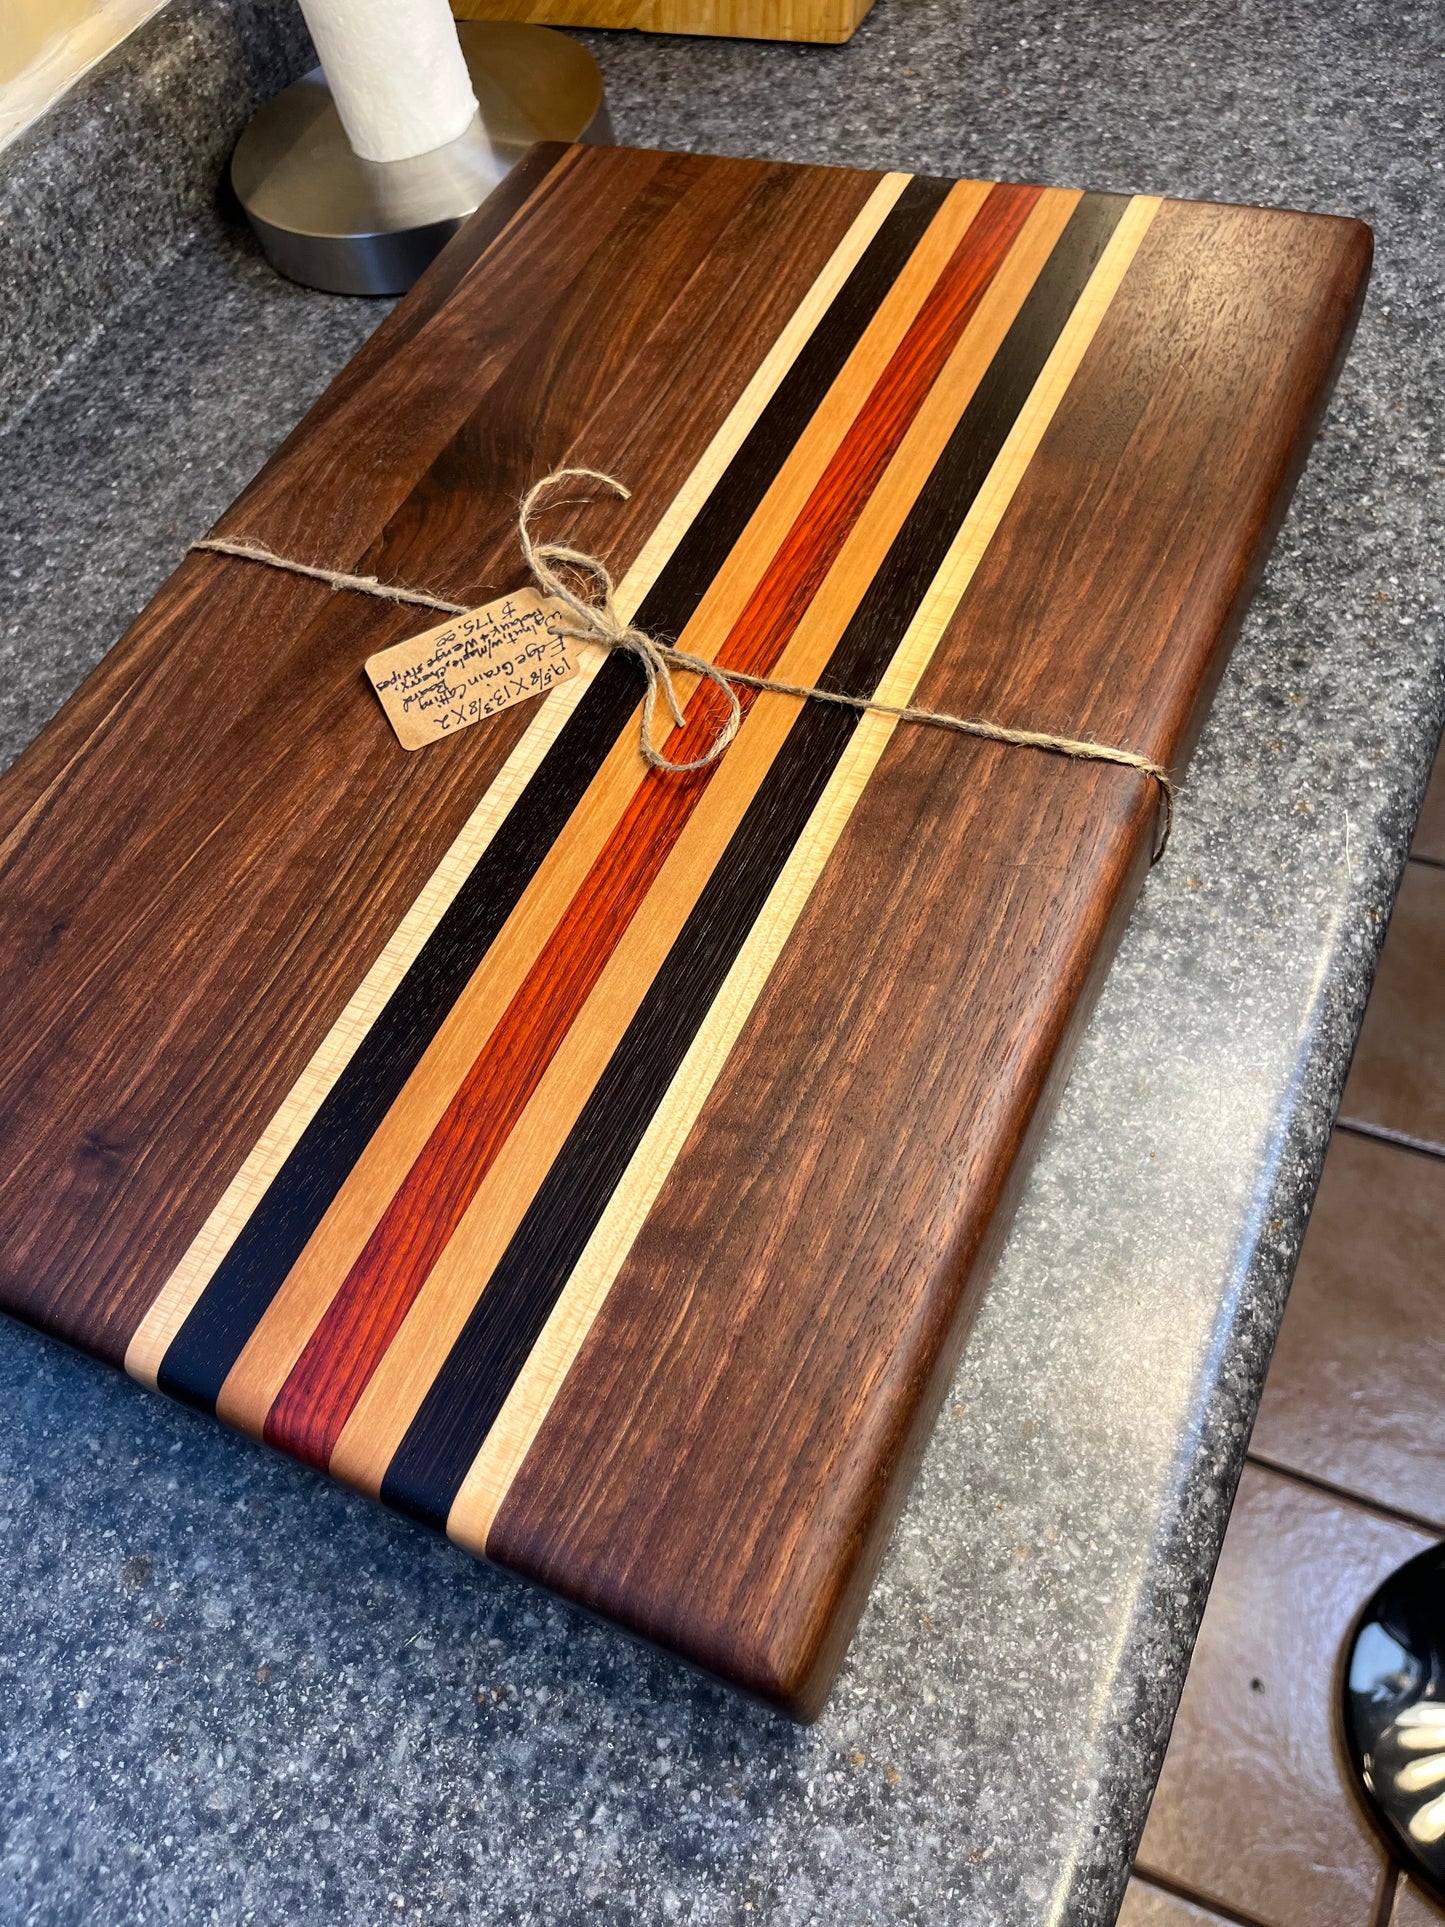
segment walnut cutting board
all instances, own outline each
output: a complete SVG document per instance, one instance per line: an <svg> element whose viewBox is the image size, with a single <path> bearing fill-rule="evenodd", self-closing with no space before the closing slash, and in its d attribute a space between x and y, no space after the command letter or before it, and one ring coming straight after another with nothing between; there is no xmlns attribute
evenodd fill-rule
<svg viewBox="0 0 1445 1927"><path fill-rule="evenodd" d="M1134 772L745 690L743 730L720 763L686 777L647 770L639 757L637 664L590 650L576 679L410 755L395 740L361 666L435 618L220 554L194 553L0 786L0 1304L805 1719L822 1705L960 1350L975 1302L1158 832L1157 786ZM570 504L538 526L610 559L624 614L733 668L1097 739L1182 767L1337 371L1369 271L1369 230L1344 218L592 147L536 149L343 372L217 528L288 556L478 604L523 586L515 507L531 481L569 462L620 475L632 499ZM704 684L666 748L681 761L712 739L719 701Z"/></svg>

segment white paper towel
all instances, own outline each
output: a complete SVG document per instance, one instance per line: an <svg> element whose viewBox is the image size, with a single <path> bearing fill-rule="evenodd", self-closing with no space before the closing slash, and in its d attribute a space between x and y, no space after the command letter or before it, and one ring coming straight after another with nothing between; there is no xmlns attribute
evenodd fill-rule
<svg viewBox="0 0 1445 1927"><path fill-rule="evenodd" d="M460 136L476 110L476 102L447 0L299 0L344 128L355 153L372 161L396 160L427 152Z"/></svg>

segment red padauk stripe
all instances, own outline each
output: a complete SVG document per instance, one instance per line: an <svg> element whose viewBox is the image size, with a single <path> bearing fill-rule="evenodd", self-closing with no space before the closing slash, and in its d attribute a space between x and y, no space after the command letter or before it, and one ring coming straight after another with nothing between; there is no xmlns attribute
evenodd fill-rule
<svg viewBox="0 0 1445 1927"><path fill-rule="evenodd" d="M338 1290L272 1407L265 1429L267 1441L324 1470L355 1404L651 886L719 764L685 776L653 771L644 777L615 829ZM717 654L721 665L757 674L771 671L1040 195L1040 189L1003 185L992 189L845 435ZM717 730L723 702L713 686L703 682L688 705L684 729L667 740L667 754L681 762L704 752ZM738 691L745 712L757 692Z"/></svg>

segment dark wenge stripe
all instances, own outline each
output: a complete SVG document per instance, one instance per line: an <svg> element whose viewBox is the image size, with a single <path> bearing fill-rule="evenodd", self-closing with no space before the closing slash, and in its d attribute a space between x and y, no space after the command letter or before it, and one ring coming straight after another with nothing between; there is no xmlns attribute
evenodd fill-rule
<svg viewBox="0 0 1445 1927"><path fill-rule="evenodd" d="M444 1363L388 1469L380 1496L396 1509L443 1528L455 1497L614 1191L860 720L858 713L814 705L803 710ZM818 681L854 695L876 688L1123 212L1128 197L1088 195L1077 207Z"/></svg>
<svg viewBox="0 0 1445 1927"><path fill-rule="evenodd" d="M326 1211L584 794L632 713L638 694L636 666L619 655L606 662L255 1209L166 1352L157 1378L160 1390L211 1411L228 1373ZM659 636L679 634L953 185L922 177L910 181L738 450L637 613L639 624Z"/></svg>

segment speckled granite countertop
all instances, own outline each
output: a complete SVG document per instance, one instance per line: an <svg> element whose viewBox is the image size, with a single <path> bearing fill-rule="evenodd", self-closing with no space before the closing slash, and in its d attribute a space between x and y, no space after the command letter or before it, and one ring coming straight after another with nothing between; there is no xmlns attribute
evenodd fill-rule
<svg viewBox="0 0 1445 1927"><path fill-rule="evenodd" d="M17 1328L0 1328L0 1573L6 1612L0 1651L0 1919L47 1922L585 1921L1034 1923L1111 1920L1162 1753L1360 1012L1445 704L1440 562L1445 488L1441 306L1443 23L1431 5L1024 0L885 0L845 50L595 36L620 137L635 142L1280 203L1363 215L1378 228L1377 275L1353 356L1192 767L1169 860L1148 882L841 1682L817 1727L799 1732L270 1455ZM34 732L374 324L379 310L285 287L194 196L114 310L0 438L0 751L6 759ZM112 178L74 221L102 223ZM184 0L190 16L225 19L221 0Z"/></svg>

